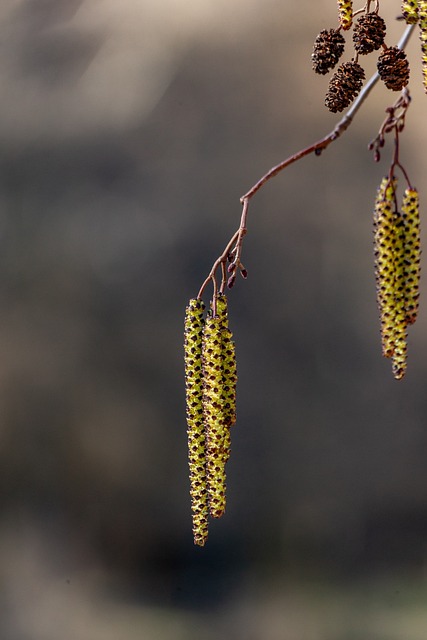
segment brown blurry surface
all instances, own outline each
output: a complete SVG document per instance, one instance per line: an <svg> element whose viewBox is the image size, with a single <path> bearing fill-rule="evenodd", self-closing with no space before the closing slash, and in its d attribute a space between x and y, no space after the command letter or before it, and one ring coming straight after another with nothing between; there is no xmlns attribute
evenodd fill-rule
<svg viewBox="0 0 427 640"><path fill-rule="evenodd" d="M389 363L381 358L373 273L371 210L376 188L387 166L390 142L377 166L367 150L393 97L379 86L344 137L318 158L308 157L271 182L252 202L243 259L250 275L229 294L230 316L238 351L238 417L228 475L228 510L222 521L213 523L206 548L193 548L188 493L182 352L183 311L240 220L239 198L270 166L329 132L337 120L322 107L327 79L313 76L309 59L315 33L336 23L335 2L300 3L253 0L182 2L68 0L3 2L0 10L0 289L0 501L0 637L5 640L209 639L220 636L248 640L421 640L426 636L425 589L427 509L425 358L427 346L424 283L419 322L410 330L408 375L401 384L392 379ZM425 201L425 102L420 81L417 38L410 45L414 100L402 140L402 160ZM391 44L398 39L402 26L393 22L393 8L385 6Z"/></svg>

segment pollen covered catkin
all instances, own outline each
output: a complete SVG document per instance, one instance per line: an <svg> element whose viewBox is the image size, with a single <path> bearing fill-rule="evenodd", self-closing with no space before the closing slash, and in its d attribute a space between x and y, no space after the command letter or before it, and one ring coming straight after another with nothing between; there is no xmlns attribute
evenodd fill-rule
<svg viewBox="0 0 427 640"><path fill-rule="evenodd" d="M418 0L418 14L420 31L420 35L422 58L422 65L423 83L425 92L427 93L427 0Z"/></svg>
<svg viewBox="0 0 427 640"><path fill-rule="evenodd" d="M404 195L402 205L402 212L405 232L404 239L404 245L405 259L404 264L405 286L405 297L406 319L408 324L413 324L417 318L419 294L420 272L420 258L421 254L420 243L419 195L417 190L411 187L406 189Z"/></svg>
<svg viewBox="0 0 427 640"><path fill-rule="evenodd" d="M340 24L343 30L348 30L351 28L353 20L353 2L350 0L338 0L338 6L339 18Z"/></svg>
<svg viewBox="0 0 427 640"><path fill-rule="evenodd" d="M394 354L394 322L395 312L394 305L395 301L394 290L394 200L395 181L390 182L387 176L382 181L377 193L374 212L374 236L375 270L377 294L377 301L380 315L383 356L390 357Z"/></svg>
<svg viewBox="0 0 427 640"><path fill-rule="evenodd" d="M236 420L236 396L237 372L235 346L233 339L233 335L229 328L227 302L225 295L219 295L216 301L216 308L221 326L222 354L223 394L224 404L223 409L226 426L231 426L235 424Z"/></svg>
<svg viewBox="0 0 427 640"><path fill-rule="evenodd" d="M401 10L404 18L407 24L415 24L418 20L418 0L406 0L401 3Z"/></svg>
<svg viewBox="0 0 427 640"><path fill-rule="evenodd" d="M218 316L209 316L206 320L203 334L202 355L203 377L203 412L206 437L206 464L209 511L211 516L215 518L221 517L225 511L226 501L226 481L225 466L229 456L230 444L229 429L225 423L223 383L221 322Z"/></svg>
<svg viewBox="0 0 427 640"><path fill-rule="evenodd" d="M203 546L208 538L208 500L206 470L206 442L203 415L202 342L204 323L203 317L205 306L200 299L191 299L186 309L184 341L185 378L186 386L186 407L191 505L193 521L193 529L194 541L196 545Z"/></svg>
<svg viewBox="0 0 427 640"><path fill-rule="evenodd" d="M393 374L396 379L400 379L405 375L407 363L406 361L407 351L407 327L405 301L405 271L404 222L401 213L395 209L393 218L394 228L394 310L395 314L394 321L394 349L392 357L392 366Z"/></svg>

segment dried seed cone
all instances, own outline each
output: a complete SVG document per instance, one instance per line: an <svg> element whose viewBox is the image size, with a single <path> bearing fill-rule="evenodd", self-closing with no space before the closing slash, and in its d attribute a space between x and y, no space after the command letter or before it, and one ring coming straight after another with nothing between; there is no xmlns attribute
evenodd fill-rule
<svg viewBox="0 0 427 640"><path fill-rule="evenodd" d="M405 52L397 47L390 47L379 56L377 67L380 78L385 84L387 88L395 91L399 91L408 84L410 72L408 60Z"/></svg>
<svg viewBox="0 0 427 640"><path fill-rule="evenodd" d="M222 516L225 510L226 502L226 482L225 465L229 457L230 443L229 429L225 423L223 386L221 322L218 317L209 316L206 320L203 336L202 353L203 375L203 409L206 437L206 453L207 479L209 510L212 517L218 518Z"/></svg>
<svg viewBox="0 0 427 640"><path fill-rule="evenodd" d="M353 41L355 50L361 55L365 55L379 49L384 42L386 31L386 25L384 20L377 13L369 13L363 15L358 19L353 31Z"/></svg>
<svg viewBox="0 0 427 640"><path fill-rule="evenodd" d="M425 92L427 93L427 0L418 0L418 13L419 19L420 35L422 58L422 62L423 84Z"/></svg>
<svg viewBox="0 0 427 640"><path fill-rule="evenodd" d="M418 0L406 0L401 3L401 10L404 18L407 24L415 24L418 20Z"/></svg>
<svg viewBox="0 0 427 640"><path fill-rule="evenodd" d="M316 38L313 49L312 57L312 67L315 72L319 74L324 75L336 66L344 51L345 44L345 40L339 30L332 29L328 30L322 30Z"/></svg>
<svg viewBox="0 0 427 640"><path fill-rule="evenodd" d="M343 30L348 30L351 28L353 19L353 2L350 0L338 0L338 6L339 18L340 24Z"/></svg>
<svg viewBox="0 0 427 640"><path fill-rule="evenodd" d="M406 320L408 324L412 324L416 321L418 310L419 289L420 277L420 258L421 254L420 243L419 195L417 190L413 188L407 188L405 191L402 204L402 213L404 224L404 266L405 288L405 298Z"/></svg>
<svg viewBox="0 0 427 640"><path fill-rule="evenodd" d="M185 318L184 351L186 391L186 404L188 447L190 482L190 489L194 542L200 546L204 545L208 536L208 500L206 470L206 454L205 429L203 419L203 387L202 364L202 342L204 322L203 315L205 307L203 302L198 299L191 299L187 307Z"/></svg>
<svg viewBox="0 0 427 640"><path fill-rule="evenodd" d="M333 113L339 112L346 108L353 100L357 95L362 87L365 76L363 68L357 63L353 61L344 63L339 67L330 80L327 94L325 100L326 107Z"/></svg>

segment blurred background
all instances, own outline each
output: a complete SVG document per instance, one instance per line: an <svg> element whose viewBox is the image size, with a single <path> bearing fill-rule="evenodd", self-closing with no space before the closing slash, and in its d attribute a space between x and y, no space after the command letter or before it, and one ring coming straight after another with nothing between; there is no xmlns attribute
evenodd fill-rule
<svg viewBox="0 0 427 640"><path fill-rule="evenodd" d="M194 296L240 220L239 198L272 165L327 134L339 119L322 106L328 78L313 75L310 56L317 32L337 25L335 1L221 0L2 0L0 11L0 637L4 640L209 640L220 637L247 640L425 640L427 633L427 295L424 282L418 323L410 329L408 373L397 383L381 353L373 271L372 202L393 150L389 140L377 165L367 147L396 96L378 86L346 134L320 157L307 157L270 182L251 202L243 259L250 277L238 280L228 299L238 356L238 422L232 433L232 454L228 467L228 508L223 520L212 523L206 548L193 547L187 464L183 361L183 315L188 299ZM413 98L401 144L401 161L426 201L426 98L422 91L418 36L409 45ZM401 3L380 3L388 27L387 44L397 43L404 26L395 21ZM376 54L362 61L368 76L375 68Z"/></svg>

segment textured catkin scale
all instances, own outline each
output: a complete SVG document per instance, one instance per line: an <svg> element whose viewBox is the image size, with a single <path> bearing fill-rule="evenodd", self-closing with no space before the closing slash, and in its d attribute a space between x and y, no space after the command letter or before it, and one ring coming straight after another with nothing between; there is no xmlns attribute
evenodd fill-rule
<svg viewBox="0 0 427 640"><path fill-rule="evenodd" d="M395 211L393 219L394 227L394 250L393 254L394 262L394 309L395 313L394 322L394 349L392 357L392 366L393 374L396 379L400 379L404 376L406 369L407 343L407 329L405 299L405 258L404 235L404 222L400 213Z"/></svg>
<svg viewBox="0 0 427 640"><path fill-rule="evenodd" d="M407 24L415 24L418 20L418 0L406 0L401 3L401 10L404 18Z"/></svg>
<svg viewBox="0 0 427 640"><path fill-rule="evenodd" d="M350 0L338 0L338 6L339 18L340 24L343 30L348 30L351 28L353 19L353 2Z"/></svg>
<svg viewBox="0 0 427 640"><path fill-rule="evenodd" d="M185 378L186 386L186 407L191 505L193 521L193 532L195 545L204 546L208 536L208 500L206 470L206 453L205 430L203 418L203 387L202 364L202 342L204 322L203 316L205 307L203 302L198 299L191 299L186 309L184 341Z"/></svg>
<svg viewBox="0 0 427 640"><path fill-rule="evenodd" d="M396 314L395 297L394 247L395 243L394 213L395 205L395 181L390 182L386 176L382 181L376 197L374 213L374 236L375 270L377 293L377 300L381 324L382 352L385 357L392 357L395 349L395 318Z"/></svg>
<svg viewBox="0 0 427 640"><path fill-rule="evenodd" d="M418 0L418 15L419 19L420 35L422 58L422 64L423 84L425 92L427 93L427 0Z"/></svg>
<svg viewBox="0 0 427 640"><path fill-rule="evenodd" d="M237 371L235 345L232 332L228 329L222 330L222 351L223 357L222 361L223 383L224 411L225 423L230 427L236 423L236 397Z"/></svg>
<svg viewBox="0 0 427 640"><path fill-rule="evenodd" d="M420 258L421 254L420 241L419 193L415 188L407 188L405 191L402 204L402 213L404 224L404 245L405 259L404 263L405 285L405 298L406 320L408 324L413 324L417 318L419 294L420 272Z"/></svg>
<svg viewBox="0 0 427 640"><path fill-rule="evenodd" d="M203 376L203 409L206 437L206 463L209 510L212 517L217 518L221 517L225 511L226 501L226 482L225 465L229 455L229 428L225 425L224 410L222 359L221 321L218 317L209 316L206 320L203 335L202 354Z"/></svg>
<svg viewBox="0 0 427 640"><path fill-rule="evenodd" d="M236 421L236 396L237 372L235 346L233 339L233 335L229 328L227 302L225 295L219 295L216 301L217 314L221 325L222 357L223 391L224 406L223 406L225 422L227 426L232 426Z"/></svg>

